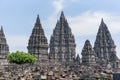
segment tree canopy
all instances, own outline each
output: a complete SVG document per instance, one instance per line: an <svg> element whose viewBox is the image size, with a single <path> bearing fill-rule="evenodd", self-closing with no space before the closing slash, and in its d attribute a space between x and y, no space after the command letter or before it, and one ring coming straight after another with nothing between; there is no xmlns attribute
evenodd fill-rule
<svg viewBox="0 0 120 80"><path fill-rule="evenodd" d="M36 57L28 53L27 53L20 51L15 51L17 52L13 52L7 55L7 59L8 59L10 63L22 64L27 63L35 63L36 59Z"/></svg>

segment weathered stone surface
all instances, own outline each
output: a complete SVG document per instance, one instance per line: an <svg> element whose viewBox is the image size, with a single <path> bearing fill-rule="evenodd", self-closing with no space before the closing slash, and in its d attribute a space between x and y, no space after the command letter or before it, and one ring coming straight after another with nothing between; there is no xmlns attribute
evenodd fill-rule
<svg viewBox="0 0 120 80"><path fill-rule="evenodd" d="M0 34L0 65L6 65L7 63L6 57L9 52L9 47L7 43L7 41L5 37L4 30L3 32L3 27L1 25Z"/></svg>
<svg viewBox="0 0 120 80"><path fill-rule="evenodd" d="M104 71L101 67L97 66L86 66L82 65L76 66L77 65L71 66L69 66L65 67L64 65L52 63L46 62L48 63L43 63L39 64L41 63L31 64L33 65L29 64L23 64L19 65L15 64L11 64L6 66L5 65L3 70L2 68L2 73L1 73L1 69L0 72L1 75L0 76L0 78L3 78L5 80L39 80L43 79L48 80L75 80L93 80L97 78L98 77L102 79L104 78L107 79L112 80L111 75L107 69L104 69Z"/></svg>
<svg viewBox="0 0 120 80"><path fill-rule="evenodd" d="M5 55L9 53L9 49L5 36L2 25L1 27L0 34L0 55Z"/></svg>
<svg viewBox="0 0 120 80"><path fill-rule="evenodd" d="M85 65L91 66L89 65L95 65L96 64L96 60L95 53L91 45L89 40L86 40L84 47L83 47L81 55L82 55L82 64Z"/></svg>
<svg viewBox="0 0 120 80"><path fill-rule="evenodd" d="M32 54L34 54L38 56L38 59L41 58L39 59L43 58L43 59L48 57L48 45L47 38L45 36L44 31L40 22L39 16L38 14L36 21L34 28L33 27L32 33L29 39L28 45L27 49L28 47L28 52Z"/></svg>
<svg viewBox="0 0 120 80"><path fill-rule="evenodd" d="M110 33L106 25L103 20L103 18L99 27L98 31L94 45L94 49L96 54L98 58L99 63L104 64L108 64L106 63L111 62L112 66L116 66L113 64L117 62L115 61L119 59L117 58L115 48L116 50L116 46L113 39L112 38Z"/></svg>
<svg viewBox="0 0 120 80"><path fill-rule="evenodd" d="M75 57L76 52L75 51L76 46L74 37L68 24L67 20L66 20L63 12L62 11L60 18L60 20L58 20L55 28L53 31L53 35L51 37L49 47L50 45L50 49L49 56L51 60L54 60L60 62L66 62L73 61L73 60Z"/></svg>

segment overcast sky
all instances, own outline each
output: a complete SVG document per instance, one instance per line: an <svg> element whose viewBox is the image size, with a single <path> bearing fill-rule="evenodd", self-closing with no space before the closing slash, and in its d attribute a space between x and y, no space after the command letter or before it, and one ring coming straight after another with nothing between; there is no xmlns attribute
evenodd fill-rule
<svg viewBox="0 0 120 80"><path fill-rule="evenodd" d="M38 14L39 14L43 28L44 28L45 34L49 40L58 19L59 19L61 11L64 11L64 13L72 30L73 35L74 34L77 46L76 47L76 52L77 54L81 54L82 49L84 45L85 40L88 39L89 39L93 47L96 36L101 20L101 18L103 18L105 23L107 24L108 28L111 33L112 37L114 40L117 47L116 46L117 55L120 57L120 32L120 0L0 0L0 25L2 25L3 26L7 41L8 44L10 48L10 52L12 52L18 50L27 52L27 46L29 37L31 34L37 15Z"/></svg>

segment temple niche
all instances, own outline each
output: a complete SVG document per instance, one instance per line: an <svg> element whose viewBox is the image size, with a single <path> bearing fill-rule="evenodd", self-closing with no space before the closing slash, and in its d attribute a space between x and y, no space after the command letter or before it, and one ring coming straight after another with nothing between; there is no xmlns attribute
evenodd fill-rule
<svg viewBox="0 0 120 80"><path fill-rule="evenodd" d="M61 14L60 18L57 22L55 29L53 30L53 34L51 36L50 43L49 45L50 49L49 56L50 60L54 61L63 62L69 62L74 61L72 60L76 58L75 57L76 51L75 50L76 46L74 36L71 31L71 28L70 28L68 23L65 17L63 12L61 12Z"/></svg>
<svg viewBox="0 0 120 80"><path fill-rule="evenodd" d="M37 17L36 22L32 31L32 33L29 39L28 45L27 49L28 47L28 52L37 56L38 59L47 59L48 57L48 45L47 38L45 36L44 31L40 22L39 15L37 15Z"/></svg>

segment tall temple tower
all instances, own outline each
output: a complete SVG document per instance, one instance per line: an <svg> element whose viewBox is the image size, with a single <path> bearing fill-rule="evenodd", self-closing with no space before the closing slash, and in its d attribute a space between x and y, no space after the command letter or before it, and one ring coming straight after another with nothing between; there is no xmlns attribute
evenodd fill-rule
<svg viewBox="0 0 120 80"><path fill-rule="evenodd" d="M82 55L82 64L85 65L90 66L91 65L95 65L96 63L96 58L95 53L91 45L89 40L86 40L85 43L84 47L83 47L81 55Z"/></svg>
<svg viewBox="0 0 120 80"><path fill-rule="evenodd" d="M116 45L115 45L110 33L106 25L103 20L102 18L101 23L102 24L100 24L96 38L96 40L94 44L94 49L97 56L100 61L103 61L103 63L107 63L110 62L114 63L117 59L116 53L115 48L116 50Z"/></svg>
<svg viewBox="0 0 120 80"><path fill-rule="evenodd" d="M75 57L76 52L75 51L76 46L74 37L69 26L67 21L65 17L63 12L61 12L60 20L58 20L55 28L53 31L53 35L51 37L49 47L50 45L50 49L49 58L56 61L61 62L68 62L73 61L73 60Z"/></svg>
<svg viewBox="0 0 120 80"><path fill-rule="evenodd" d="M3 55L4 57L9 53L9 49L5 36L2 25L1 27L0 34L0 55Z"/></svg>
<svg viewBox="0 0 120 80"><path fill-rule="evenodd" d="M48 58L48 45L47 38L45 36L44 31L40 22L39 16L38 14L36 21L36 22L32 31L32 33L29 39L28 45L27 49L28 47L28 52L32 54L34 54L38 56L38 60L39 59L43 58L41 59Z"/></svg>

